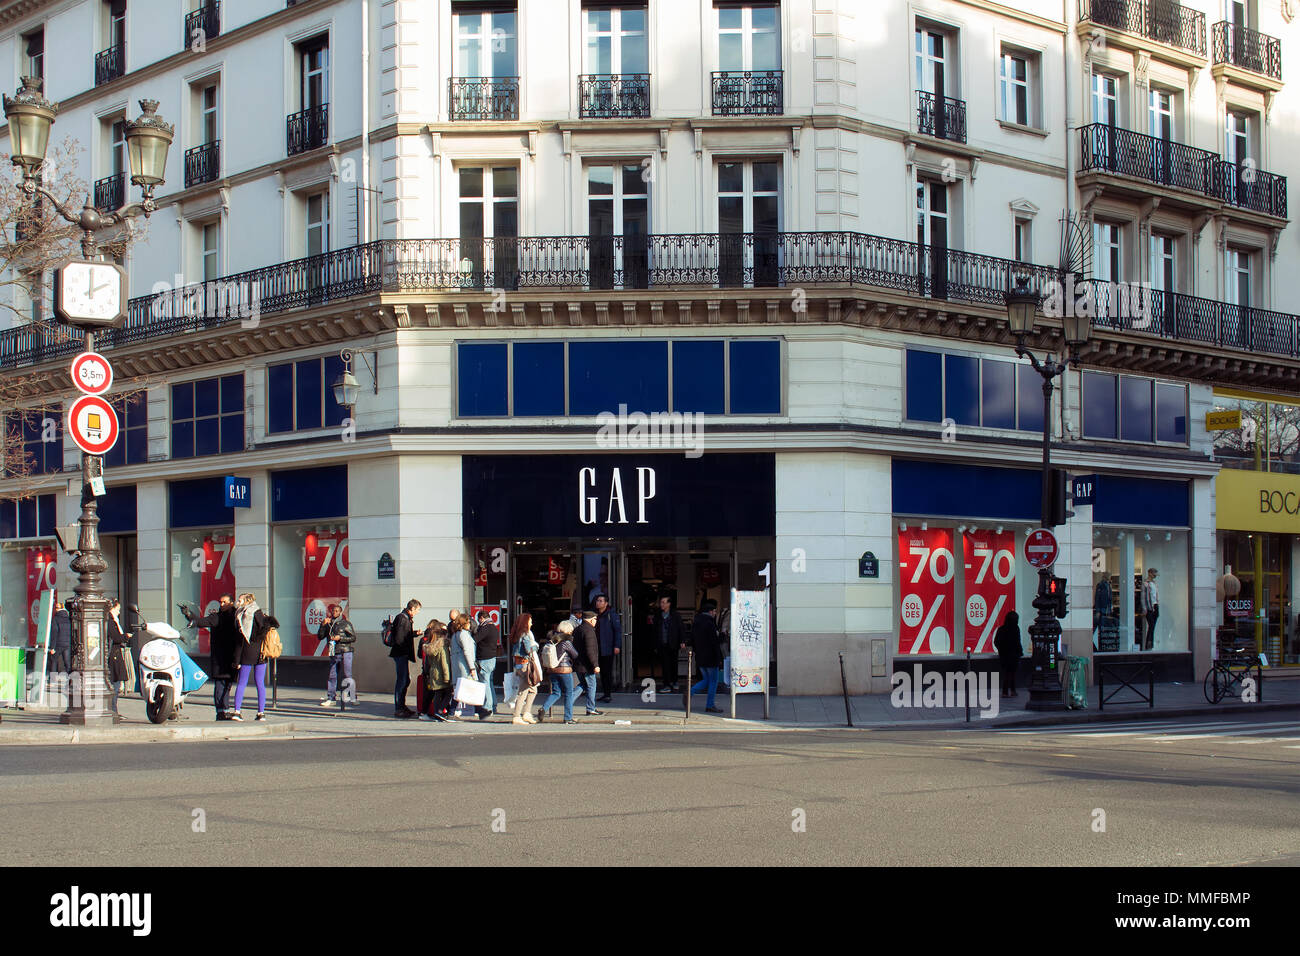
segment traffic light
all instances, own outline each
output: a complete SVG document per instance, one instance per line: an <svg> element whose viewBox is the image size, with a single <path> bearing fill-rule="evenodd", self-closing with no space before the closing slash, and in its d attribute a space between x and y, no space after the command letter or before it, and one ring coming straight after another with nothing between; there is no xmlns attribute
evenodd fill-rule
<svg viewBox="0 0 1300 956"><path fill-rule="evenodd" d="M1064 619L1068 612L1068 594L1066 584L1066 579L1062 577L1052 576L1049 583L1049 595L1053 600L1055 605L1054 612L1055 618Z"/></svg>
<svg viewBox="0 0 1300 956"><path fill-rule="evenodd" d="M1073 516L1073 512L1068 511L1066 507L1068 479L1066 472L1062 469L1053 468L1049 470L1048 491L1049 497L1046 527L1050 528L1065 524L1068 518Z"/></svg>

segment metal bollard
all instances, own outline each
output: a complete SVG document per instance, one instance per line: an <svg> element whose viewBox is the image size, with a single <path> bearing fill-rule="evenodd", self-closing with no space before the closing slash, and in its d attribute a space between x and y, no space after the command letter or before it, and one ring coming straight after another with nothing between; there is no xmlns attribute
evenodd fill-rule
<svg viewBox="0 0 1300 956"><path fill-rule="evenodd" d="M839 653L839 662L841 674L842 691L846 715L847 726L853 728L850 705L847 690L847 683L845 671L843 653Z"/></svg>
<svg viewBox="0 0 1300 956"><path fill-rule="evenodd" d="M691 708L692 685L693 675L693 648L688 648L688 654L686 678L684 685L684 699L685 719L689 720Z"/></svg>

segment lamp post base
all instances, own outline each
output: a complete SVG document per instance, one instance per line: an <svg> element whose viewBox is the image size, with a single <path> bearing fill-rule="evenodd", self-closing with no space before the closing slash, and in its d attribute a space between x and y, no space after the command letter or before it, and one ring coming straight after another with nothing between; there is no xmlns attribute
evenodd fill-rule
<svg viewBox="0 0 1300 956"><path fill-rule="evenodd" d="M75 726L110 726L121 722L122 718L115 710L112 689L101 672L92 670L72 673L70 681L70 705L60 716L60 723Z"/></svg>
<svg viewBox="0 0 1300 956"><path fill-rule="evenodd" d="M1050 569L1039 569L1040 584L1038 594L1032 603L1039 613L1029 628L1033 649L1031 661L1032 671L1029 687L1029 698L1025 710L1036 711L1063 711L1067 709L1063 696L1063 687L1060 681L1057 649L1061 633L1060 624L1054 613L1055 602L1049 593Z"/></svg>

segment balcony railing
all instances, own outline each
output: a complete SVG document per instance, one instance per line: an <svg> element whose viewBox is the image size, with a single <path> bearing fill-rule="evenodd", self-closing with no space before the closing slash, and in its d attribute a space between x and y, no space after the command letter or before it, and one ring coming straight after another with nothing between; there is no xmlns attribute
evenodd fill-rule
<svg viewBox="0 0 1300 956"><path fill-rule="evenodd" d="M220 0L208 0L201 7L185 15L183 49L189 49L198 44L203 43L220 35Z"/></svg>
<svg viewBox="0 0 1300 956"><path fill-rule="evenodd" d="M1251 163L1237 164L1220 160L1215 163L1215 195L1227 204L1281 218L1287 217L1287 177L1256 169Z"/></svg>
<svg viewBox="0 0 1300 956"><path fill-rule="evenodd" d="M95 85L99 86L109 82L125 74L125 44L122 42L96 54L95 59Z"/></svg>
<svg viewBox="0 0 1300 956"><path fill-rule="evenodd" d="M712 98L713 115L780 115L783 111L783 72L779 70L762 71L716 71L711 74Z"/></svg>
<svg viewBox="0 0 1300 956"><path fill-rule="evenodd" d="M1080 172L1100 171L1130 176L1152 183L1194 191L1206 195L1213 195L1214 165L1219 159L1214 153L1175 142L1103 124L1094 123L1081 128L1081 155Z"/></svg>
<svg viewBox="0 0 1300 956"><path fill-rule="evenodd" d="M1213 60L1215 64L1229 64L1280 81L1282 64L1280 40L1243 26L1222 21L1212 26Z"/></svg>
<svg viewBox="0 0 1300 956"><path fill-rule="evenodd" d="M1199 11L1191 9L1171 0L1080 0L1080 19L1122 30L1206 56L1205 15Z"/></svg>
<svg viewBox="0 0 1300 956"><path fill-rule="evenodd" d="M519 116L519 76L506 77L470 77L449 79L449 114L452 121L469 120L489 121L494 120L517 120Z"/></svg>
<svg viewBox="0 0 1300 956"><path fill-rule="evenodd" d="M287 145L287 154L291 156L324 146L328 143L328 104L323 104L289 115L286 121Z"/></svg>
<svg viewBox="0 0 1300 956"><path fill-rule="evenodd" d="M125 201L125 184L126 176L125 172L119 172L95 181L93 188L94 194L94 205L101 213L114 212L121 208Z"/></svg>
<svg viewBox="0 0 1300 956"><path fill-rule="evenodd" d="M603 74L599 75L583 75L579 77L579 101L581 118L642 118L650 116L650 76L646 74Z"/></svg>
<svg viewBox="0 0 1300 956"><path fill-rule="evenodd" d="M219 177L219 158L220 140L215 140L186 150L184 157L186 188L214 181Z"/></svg>
<svg viewBox="0 0 1300 956"><path fill-rule="evenodd" d="M967 142L966 105L964 101L924 91L918 91L918 109L917 120L919 133L962 143Z"/></svg>

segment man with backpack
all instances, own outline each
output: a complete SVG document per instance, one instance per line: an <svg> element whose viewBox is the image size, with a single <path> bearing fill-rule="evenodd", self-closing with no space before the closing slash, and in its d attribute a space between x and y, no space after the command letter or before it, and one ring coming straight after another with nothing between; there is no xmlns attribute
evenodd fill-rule
<svg viewBox="0 0 1300 956"><path fill-rule="evenodd" d="M411 599L403 610L393 619L389 633L385 642L390 648L390 657L394 660L396 677L394 695L394 718L411 719L418 715L406 706L405 699L410 683L409 665L416 660L413 617L423 605L417 600Z"/></svg>
<svg viewBox="0 0 1300 956"><path fill-rule="evenodd" d="M486 685L484 705L476 708L476 712L480 720L485 720L495 713L495 697L493 685L493 675L501 649L500 629L491 621L491 611L484 609L477 613L477 629L474 634L476 649L476 664L481 679Z"/></svg>
<svg viewBox="0 0 1300 956"><path fill-rule="evenodd" d="M597 678L600 673L599 640L596 628L597 614L594 610L584 611L582 623L574 630L573 643L578 653L576 664L576 673L586 692L587 698L586 716L600 716L603 712L596 708L596 690Z"/></svg>

